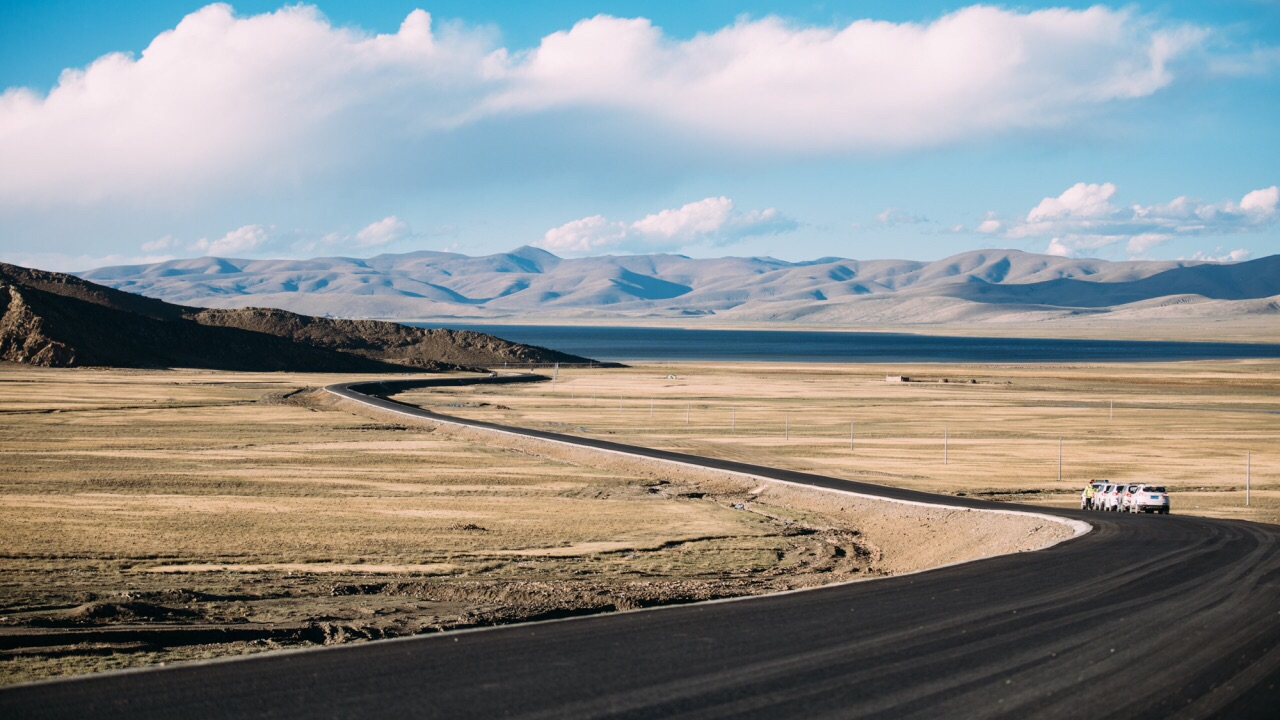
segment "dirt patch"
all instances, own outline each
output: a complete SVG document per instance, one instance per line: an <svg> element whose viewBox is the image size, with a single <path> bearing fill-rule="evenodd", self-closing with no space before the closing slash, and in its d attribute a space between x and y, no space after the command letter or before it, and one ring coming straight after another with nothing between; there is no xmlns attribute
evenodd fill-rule
<svg viewBox="0 0 1280 720"><path fill-rule="evenodd" d="M313 395L316 403L378 418L396 418L398 422L427 426L448 437L502 447L564 462L657 479L648 489L653 494L688 497L693 496L745 512L756 513L789 527L834 531L857 528L860 543L880 574L902 573L994 555L1038 549L1072 537L1077 530L1061 522L1028 513L997 513L900 503L847 493L835 493L759 478L648 459L443 422L439 423L370 407L354 401Z"/></svg>
<svg viewBox="0 0 1280 720"><path fill-rule="evenodd" d="M460 566L444 563L406 565L318 563L273 563L271 564L199 564L165 565L145 568L143 572L160 573L248 572L252 573L279 572L316 573L344 573L361 572L383 574L445 574L458 571Z"/></svg>

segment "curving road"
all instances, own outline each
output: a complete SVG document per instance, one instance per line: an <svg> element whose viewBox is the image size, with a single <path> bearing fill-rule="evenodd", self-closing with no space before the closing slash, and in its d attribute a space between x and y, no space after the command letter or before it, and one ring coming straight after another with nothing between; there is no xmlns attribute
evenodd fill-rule
<svg viewBox="0 0 1280 720"><path fill-rule="evenodd" d="M1276 718L1280 708L1280 527L1182 516L1125 516L1055 510L1040 511L1090 522L1095 531L1045 550L993 558L906 576L761 597L445 634L25 685L0 690L0 717L182 717L478 717L559 718L586 717L1187 717ZM949 497L443 416L364 394L460 382L438 380L338 385L328 389L341 396L416 416L885 497L966 507L1010 509L1008 505Z"/></svg>

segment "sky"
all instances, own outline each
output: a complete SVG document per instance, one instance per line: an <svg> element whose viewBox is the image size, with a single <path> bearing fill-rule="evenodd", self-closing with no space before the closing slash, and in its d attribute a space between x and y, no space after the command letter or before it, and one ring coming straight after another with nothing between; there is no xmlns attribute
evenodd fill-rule
<svg viewBox="0 0 1280 720"><path fill-rule="evenodd" d="M697 257L768 256L794 261L831 257L932 260L979 248L1007 248L1074 257L1237 261L1280 253L1280 0L985 5L939 2L355 2L206 4L181 0L132 0L128 4L75 0L0 0L0 260L61 271L189 257L357 257L426 250L482 255L533 245L563 256L673 252Z"/></svg>

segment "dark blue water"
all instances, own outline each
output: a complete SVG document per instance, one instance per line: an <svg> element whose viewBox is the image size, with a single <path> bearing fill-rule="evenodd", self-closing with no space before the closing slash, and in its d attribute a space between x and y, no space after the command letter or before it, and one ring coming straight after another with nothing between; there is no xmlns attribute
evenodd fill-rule
<svg viewBox="0 0 1280 720"><path fill-rule="evenodd" d="M647 327L534 326L476 324L450 324L443 327L476 330L517 342L541 346L605 361L739 361L834 362L1062 362L1099 361L1122 362L1262 358L1280 358L1280 344L954 337L891 333L758 330L724 330ZM421 326L442 327L433 323L416 323Z"/></svg>

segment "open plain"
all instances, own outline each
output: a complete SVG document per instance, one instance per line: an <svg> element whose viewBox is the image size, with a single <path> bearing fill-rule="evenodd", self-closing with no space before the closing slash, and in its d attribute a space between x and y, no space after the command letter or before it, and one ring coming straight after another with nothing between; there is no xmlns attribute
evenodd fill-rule
<svg viewBox="0 0 1280 720"><path fill-rule="evenodd" d="M1033 549L1070 535L1057 523L1006 517L980 525L963 512L831 499L827 493L772 490L640 463L602 468L593 455L561 457L533 448L365 415L337 405L317 387L356 376L188 371L63 370L2 366L0 384L0 681L7 682L143 665L760 593L891 574L1003 552Z"/></svg>
<svg viewBox="0 0 1280 720"><path fill-rule="evenodd" d="M618 671L611 663L592 660L572 672L591 674L590 686L671 682L668 655L691 658L684 672L693 672L698 682L741 682L743 670L698 655L720 656L722 643L730 643L733 657L745 653L748 678L754 665L751 654L796 654L808 660L800 664L769 662L769 668L793 668L779 679L792 687L803 678L828 677L844 690L831 700L841 705L857 697L863 712L874 699L850 690L849 673L860 667L879 675L903 650L889 638L909 638L910 656L945 662L956 670L937 679L950 683L965 683L1026 667L1034 677L1010 674L1003 687L1014 681L1030 690L1010 696L1020 707L1059 701L1053 683L1080 684L1085 670L1113 676L1111 669L1131 656L1148 657L1153 648L1167 648L1170 639L1158 636L1145 643L1118 631L1127 624L1122 616L1099 627L1080 623L1099 602L1120 608L1139 599L1146 611L1185 616L1197 607L1197 622L1216 629L1204 637L1182 636L1178 652L1187 654L1187 663L1175 666L1181 677L1192 672L1175 697L1160 692L1133 699L1131 706L1169 708L1195 702L1195 707L1242 708L1246 716L1258 715L1275 687L1257 679L1275 667L1273 662L1250 663L1268 646L1274 627L1247 619L1256 616L1259 595L1236 593L1238 583L1224 584L1223 579L1239 578L1243 561L1258 566L1246 574L1249 584L1270 575L1266 538L1274 528L1185 517L1099 518L1096 531L1081 539L1021 559L1008 555L985 562L959 565L922 575L826 588L799 595L776 596L747 603L701 606L624 616L606 625L590 621L508 629L514 632L470 633L430 642L367 646L372 653L317 653L184 669L181 679L169 672L100 678L109 685L133 685L135 689L111 694L110 707L118 711L127 707L151 715L184 706L243 708L243 695L226 689L253 687L260 697L281 698L276 711L296 714L303 705L294 690L326 677L322 685L305 690L311 704L321 702L332 707L367 707L371 692L381 698L401 698L396 707L411 707L425 701L423 678L431 678L430 702L459 712L462 707L527 708L533 697L541 705L562 703L564 689L577 684L544 676L564 661L564 638L587 637L581 652L617 647L618 639L609 629L620 630L633 642L650 645L636 650L641 669ZM12 673L27 677L116 665L134 665L310 643L337 642L359 636L374 637L378 622L331 622L340 612L358 612L397 622L402 626L386 635L400 634L406 620L431 611L431 602L440 600L444 587L488 586L493 608L503 609L507 617L490 617L489 622L520 618L521 603L511 599L532 586L565 600L566 590L594 588L595 594L623 598L632 607L697 598L648 596L637 601L627 590L673 586L659 576L627 577L625 569L613 583L606 572L594 575L591 562L621 551L627 556L642 556L644 547L625 548L616 541L565 542L561 525L571 530L581 518L564 518L536 544L517 532L515 547L486 549L490 556L573 558L581 561L577 585L563 578L526 583L496 573L489 578L430 576L448 570L421 557L400 557L393 566L369 557L304 557L304 562L291 561L299 548L280 548L280 552L258 551L262 558L207 558L201 562L182 562L184 557L137 555L139 548L98 556L99 568L87 568L46 551L43 570L28 568L10 574L26 587L53 589L53 596L80 581L94 584L94 593L105 593L114 587L139 588L147 581L138 578L162 576L196 589L202 578L215 578L214 592L126 590L113 596L79 597L79 606L29 603L27 608L7 607L8 662ZM621 456L604 446L578 447L555 442L554 438L459 426L401 410L388 402L367 403L364 422L386 432L427 435L432 440L469 446L484 443L496 454L517 452L538 461L580 467L588 457L607 477L636 477L640 499L665 516L685 502L769 528L772 532L740 533L772 542L773 568L758 570L727 595L824 584L836 580L878 576L1053 545L1074 532L1056 519L1022 513L990 512L993 506L974 497L957 497L954 506L937 506L935 496L912 495L910 491L883 491L889 497L929 501L912 505L870 497L882 491L856 482L849 487L871 495L852 495L797 486L795 482L810 482L836 490L841 480L740 465L761 479L725 474L733 463L692 463L694 455L685 455L688 470L659 463L660 470L649 464L648 457ZM551 398L573 379L562 373L553 390L548 382L512 393L509 388L489 388L471 398L441 389L442 396L407 393L402 396L445 406L453 412L511 412L511 407L493 402L501 396L516 401L545 392ZM86 699L102 698L104 683L91 681L70 686L25 686L6 695L15 708L59 707L55 714L83 713ZM359 417L348 404L359 397L307 392L308 383L298 391L259 393L252 402L347 418ZM368 553L380 528L376 512L396 499L391 495L369 504L353 503L359 493L348 495L340 513L361 529L353 544ZM453 669L460 679L483 670L499 677L519 676L539 684L524 691L477 695L471 682L455 679L444 685L456 692L443 699L439 682ZM637 382L646 390L656 370L665 383L681 378L673 369L649 366L612 375L611 389L620 390ZM274 601L293 600L297 622L292 629L323 633L325 637L281 637L288 624L267 622ZM909 664L890 677L894 704L920 697L919 674ZM154 505L150 514L173 525L174 534L198 533L189 515L164 518L163 501L168 493L152 491L137 506ZM1127 535L1133 543L1186 543L1185 550L1159 551L1155 559L1108 544ZM209 513L224 520L243 521L243 510L218 507L246 492L216 492ZM884 384L924 392L927 386L959 386L958 377L930 378L918 373L912 382ZM420 651L436 650L436 656L449 656L481 647L483 658L462 659L446 667L417 656ZM968 608L941 616L961 625L939 633L936 602L944 596ZM238 443L219 447L213 456L233 466L240 453L257 445L239 436ZM87 532L63 521L68 545L93 546L97 541L92 527ZM31 520L41 515L40 502L13 503L14 509L5 520ZM975 708L974 702L991 699L984 679L973 692L953 698L953 706ZM755 366L754 373L779 378L790 372L802 381L811 372L796 367ZM204 377L201 383L272 384L267 376ZM211 618L215 601L237 601L242 618ZM1107 644L1126 649L1124 654L1095 658L1093 634L1107 638ZM165 634L202 634L207 642L166 647ZM1224 591L1235 601L1247 596L1254 606L1242 616L1216 598ZM18 377L12 395L18 405L35 390L29 378ZM963 641L972 621L980 624L984 638L995 632L996 643ZM290 593L269 594L281 575L299 582ZM1047 646L1029 639L1069 621L1076 624L1059 633L1050 633ZM97 379L89 371L78 375L107 385L121 381L120 373L104 373ZM598 501L629 495L615 486L612 492L596 490L591 497ZM76 433L53 431L51 425L44 433L69 446ZM236 634L274 632L255 641L227 642ZM846 661L822 674L829 652L838 652ZM628 695L611 686L600 702L611 704ZM1265 418L1272 414L1264 405L1233 408ZM521 643L522 652L490 651L513 639ZM995 497L1026 494L955 491L956 495ZM239 596L212 596L234 582L241 588ZM777 399L759 392L752 400L767 409ZM784 409L783 442L792 442L792 427ZM60 687L72 691L50 706L48 696ZM862 650L850 654L850 635L864 638ZM853 374L867 368L845 367L843 381L856 384ZM738 405L730 407L730 434L736 434ZM1240 426L1243 436L1267 431L1267 426ZM285 493L270 500L279 509L292 505ZM462 495L477 489L476 476L461 484ZM1035 368L1042 382L1061 368ZM58 455L55 442L38 453L54 460ZM17 412L62 415L68 408L46 413L27 406ZM719 703L715 692L698 696L698 703ZM768 429L758 427L754 444L763 446ZM733 694L753 706L761 702L760 696ZM1012 656L1000 649L1012 642L1023 650ZM649 703L661 703L665 695L645 691ZM327 598L330 617L313 614ZM222 403L230 417L232 408L247 404L243 396L239 402ZM649 630L631 637L626 628L637 624ZM1270 370L1252 369L1249 374L1260 375L1263 387ZM317 584L318 577L343 580L339 585ZM1231 662L1201 662L1221 657L1229 647ZM652 418L659 416L656 397L647 410ZM310 535L315 543L333 543L332 537ZM1171 590L1152 594L1143 587L1162 588L1172 582ZM861 622L835 622L847 619L855 607ZM577 613L610 609L598 605L577 609ZM969 388L981 387L984 381L970 377ZM692 426L692 403L686 403L685 414ZM292 442L307 442L297 427ZM431 545L431 532L423 532L422 545ZM617 411L625 415L627 406L625 393ZM1200 368L1197 372L1217 375L1223 370ZM675 542L654 549L679 548L686 543ZM264 388L238 388L251 396ZM337 443L335 449L351 454L351 447ZM376 455L396 449L382 443ZM918 646L924 637L942 644ZM119 406L118 410L145 407L137 403ZM787 480L782 483L767 480L756 486L765 476ZM57 645L71 640L80 631L80 643ZM95 651L108 660L91 663ZM247 534L236 541L249 545L253 540ZM475 532L479 525L451 527ZM594 715L581 705L574 714ZM539 569L554 575L554 563ZM386 696L387 684L401 688ZM285 384L301 384L301 378L289 378ZM682 586L699 587L696 577ZM1188 396L1203 400L1202 393L1186 392ZM529 655L542 659L525 666ZM308 536L308 522L297 528ZM341 533L341 524L324 528ZM577 614L563 605L560 614ZM142 700L136 709L127 697ZM1091 517L1075 510L1067 516ZM278 439L262 449L277 449ZM80 407L89 413L107 409ZM705 558L689 558L695 567ZM477 597L463 597L475 607ZM181 680L194 677L195 687ZM87 393L101 399L106 392ZM220 473L210 465L207 475ZM812 652L834 642L833 648ZM93 513L92 503L81 514ZM1080 644L1081 631L1089 642ZM143 394L133 387L133 398ZM219 632L224 642L213 642ZM579 593L579 602L591 593ZM1027 664L1028 656L1041 659Z"/></svg>
<svg viewBox="0 0 1280 720"><path fill-rule="evenodd" d="M1043 527L1011 526L875 503L820 503L823 493L769 492L721 477L477 435L342 406L316 388L355 376L189 371L51 370L5 366L0 378L0 680L11 682L75 673L749 594L888 575L994 553L1032 549L1059 537ZM1280 522L1280 465L1271 441L1280 425L1280 364L1272 360L1157 364L981 366L965 365L669 364L605 370L561 369L555 383L447 388L402 393L396 399L444 413L932 492L1057 507L1076 506L1082 482L1093 477L1164 482L1174 495L1174 513Z"/></svg>
<svg viewBox="0 0 1280 720"><path fill-rule="evenodd" d="M1280 523L1280 458L1275 440L1280 431L1280 361L1258 361L1029 365L964 365L926 364L869 365L673 363L608 371L561 369L556 384L480 387L402 394L398 399L445 413L505 423L925 491L1076 508L1083 485L1092 478L1164 483L1173 494L1174 512ZM886 376L906 376L910 382L886 382ZM1252 485L1247 507L1245 490L1247 475Z"/></svg>

